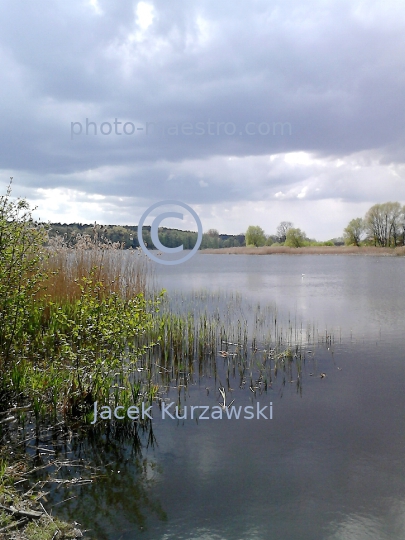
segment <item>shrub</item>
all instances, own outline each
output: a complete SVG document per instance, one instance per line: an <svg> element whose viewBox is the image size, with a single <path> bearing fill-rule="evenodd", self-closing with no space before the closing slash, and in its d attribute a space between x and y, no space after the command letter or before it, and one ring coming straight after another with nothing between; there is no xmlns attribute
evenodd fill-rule
<svg viewBox="0 0 405 540"><path fill-rule="evenodd" d="M51 413L53 420L61 413L86 414L91 401L107 402L111 397L111 388L138 399L132 391L131 374L139 360L153 344L150 334L161 296L148 300L144 294L148 280L146 257L138 251L123 253L119 246L104 240L95 224L93 237L86 235L77 238L73 247L66 244L61 236L49 240L47 227L33 221L27 200L11 200L11 182L5 195L0 198L0 410L9 408L12 403L24 404L28 402L33 409L37 429L41 420ZM143 393L146 387L151 400L156 390L146 377L139 386Z"/></svg>
<svg viewBox="0 0 405 540"><path fill-rule="evenodd" d="M47 255L44 245L47 235L46 227L34 221L27 201L23 199L11 200L11 180L5 195L0 197L0 366L9 359L17 342L23 340L27 327L28 319L27 314L35 308L36 296L44 285L46 274L44 270L44 265Z"/></svg>

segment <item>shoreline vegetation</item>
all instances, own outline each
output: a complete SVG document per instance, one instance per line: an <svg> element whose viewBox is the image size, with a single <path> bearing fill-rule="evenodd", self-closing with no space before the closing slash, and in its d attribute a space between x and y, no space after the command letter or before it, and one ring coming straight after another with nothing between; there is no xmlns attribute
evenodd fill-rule
<svg viewBox="0 0 405 540"><path fill-rule="evenodd" d="M93 475L88 472L95 467L63 458L67 449L89 423L89 412L95 399L112 404L120 398L131 405L143 401L152 403L159 388L140 367L148 349L154 346L159 337L160 328L156 328L155 315L158 311L162 295L150 293L154 280L146 256L136 250L124 258L119 245L105 240L98 227L94 227L92 235L78 235L73 246L59 238L50 238L46 225L33 220L28 202L24 199L11 199L11 182L6 193L0 197L0 539L46 540L82 537L82 533L75 525L56 520L45 508L47 494L56 486L79 486L91 483L100 473L99 467ZM147 422L139 422L128 436L137 440L139 430L151 430ZM68 478L60 472L74 470L84 471L84 478L72 475ZM133 377L134 370L140 376Z"/></svg>
<svg viewBox="0 0 405 540"><path fill-rule="evenodd" d="M82 512L79 494L72 491L96 484L107 491L118 481L116 475L110 476L112 460L118 455L125 461L125 449L132 445L134 473L122 476L126 490L136 483L141 497L128 511L128 518L144 529L146 514L153 512L161 519L166 519L162 507L149 496L149 481L142 449L155 444L152 422L149 418L114 422L107 427L98 421L94 423L94 403L111 408L162 405L171 393L176 393L179 407L183 407L190 387L203 379L212 379L212 401L217 405L220 393L225 408L231 400L232 384L255 400L277 387L278 394L288 386L301 395L306 374L320 380L326 377L314 355L318 344L331 348L335 338L328 331L321 335L313 325L304 328L289 320L281 322L276 310L267 306L245 306L238 295L229 298L200 292L189 298L169 298L155 286L151 262L139 249L124 252L122 242L113 242L102 227L95 224L88 233L77 232L74 237L49 235L49 225L34 221L26 199L11 199L11 182L6 194L0 197L0 538L18 540L60 540L83 536L76 523L70 524L52 517L52 507L58 513L65 501L76 500L74 518L91 531L90 537L101 540L105 537L92 516ZM261 248L234 248L201 251L207 253L329 253L404 254L404 249L323 247L297 248L268 246ZM106 510L94 487L94 503ZM113 508L107 518L114 524Z"/></svg>
<svg viewBox="0 0 405 540"><path fill-rule="evenodd" d="M278 226L275 234L267 234L259 225L250 225L245 233L235 235L221 234L215 229L210 229L203 233L199 250L221 250L235 248L253 248L258 247L275 248L290 247L288 248L359 247L394 248L405 247L405 207L398 202L387 202L373 205L363 218L352 219L344 230L342 237L321 241L308 237L305 232L289 221L282 221ZM121 249L135 250L140 247L137 226L93 225L78 223L65 224L55 223L49 225L49 237L53 240L67 242L71 245L75 244L77 238L93 234L93 230L96 226L107 242L119 245ZM182 245L184 249L189 250L195 246L197 239L197 232L159 227L159 239L167 248L174 248ZM153 249L150 226L145 226L142 230L143 240ZM288 251L280 251L276 249L265 252L270 254L275 253L292 253ZM319 250L315 251L306 250L306 254L324 253ZM355 253L355 251L339 251L335 253Z"/></svg>
<svg viewBox="0 0 405 540"><path fill-rule="evenodd" d="M357 255L380 256L405 256L405 246L393 248L369 246L311 246L299 247L277 246L269 246L251 247L240 247L213 249L206 249L201 251L202 254L209 254L260 255L275 255L279 254L296 255Z"/></svg>
<svg viewBox="0 0 405 540"><path fill-rule="evenodd" d="M93 501L105 510L94 483L107 491L117 482L117 477L109 475L111 464L118 454L125 461L125 449L132 446L134 473L122 476L126 490L137 484L140 497L128 511L128 519L143 529L147 513L153 512L161 519L165 519L164 510L149 495L149 481L142 449L156 443L150 419L113 422L108 427L98 421L93 425L94 403L114 408L121 404L125 410L145 404L161 406L170 392L177 394L178 405L183 407L189 387L205 377L216 380L211 396L217 405L216 391L229 403L230 379L239 379L239 388L257 399L278 383L281 393L288 382L301 395L305 362L311 366L312 375L322 378L312 352L306 349L307 344L332 343L334 338L329 334L319 336L314 328L296 328L290 321L283 327L274 311L258 306L249 309L249 322L245 317L238 298L217 298L201 293L188 300L168 298L164 291L156 291L150 260L139 250L123 253L122 244L105 238L102 227L94 225L90 234L77 234L71 244L65 237L50 237L47 225L33 220L28 202L24 199L11 199L11 183L6 194L0 197L0 538L18 540L60 540L83 536L77 524L60 521L55 517L65 501L76 500L75 511L69 515L91 532L89 537L101 540L105 537L91 514L83 514L79 499L81 491L90 485L95 493ZM114 524L113 508L108 518Z"/></svg>

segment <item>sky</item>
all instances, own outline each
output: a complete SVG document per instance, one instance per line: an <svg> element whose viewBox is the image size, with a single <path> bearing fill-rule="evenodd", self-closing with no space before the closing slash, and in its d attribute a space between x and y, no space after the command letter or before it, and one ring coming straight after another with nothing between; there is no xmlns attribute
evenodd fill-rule
<svg viewBox="0 0 405 540"><path fill-rule="evenodd" d="M259 225L269 234L274 234L280 221L285 219L320 241L340 236L349 220L363 215L372 204L394 200L405 204L405 5L403 0L249 0L156 0L152 1L115 0L2 0L0 7L0 80L0 190L3 195L9 180L13 176L13 195L26 198L37 209L35 215L44 221L137 225L142 214L154 203L174 199L190 205L200 217L204 231L212 227L229 234L244 233L249 225ZM161 225L197 230L188 213L183 221L168 218Z"/></svg>

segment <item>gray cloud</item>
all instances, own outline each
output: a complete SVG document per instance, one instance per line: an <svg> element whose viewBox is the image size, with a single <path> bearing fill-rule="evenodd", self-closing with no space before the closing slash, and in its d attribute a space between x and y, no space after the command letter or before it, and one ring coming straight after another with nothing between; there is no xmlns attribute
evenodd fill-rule
<svg viewBox="0 0 405 540"><path fill-rule="evenodd" d="M111 0L25 3L4 0L0 20L0 59L3 67L0 94L0 165L5 177L9 170L37 198L44 196L34 190L60 188L111 196L138 197L146 202L173 195L191 203L203 205L221 201L339 200L361 202L382 198L404 199L404 78L405 12L400 2L356 1L267 1L241 2L185 1L115 2ZM160 122L167 127L179 126L179 135L148 135L140 131L133 135L100 135L100 124L117 120L143 127L149 122ZM71 122L79 122L85 127L86 118L97 123L98 135L71 135ZM195 125L212 121L214 134L197 135ZM302 151L308 159L295 161L284 157ZM181 134L181 125L192 124L192 135ZM258 126L270 125L268 135L257 134ZM246 134L246 125L254 126L255 135ZM235 134L226 134L223 127L228 123L229 132L235 127ZM284 134L280 134L280 123L285 123Z"/></svg>

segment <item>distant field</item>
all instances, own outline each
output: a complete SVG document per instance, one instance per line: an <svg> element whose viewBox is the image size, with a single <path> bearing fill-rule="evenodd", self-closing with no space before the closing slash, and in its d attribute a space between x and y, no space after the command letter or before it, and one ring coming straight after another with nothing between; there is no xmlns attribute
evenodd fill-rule
<svg viewBox="0 0 405 540"><path fill-rule="evenodd" d="M323 254L344 255L350 254L357 255L386 256L405 256L405 247L390 248L374 247L321 246L294 248L283 246L265 246L257 248L243 247L238 247L214 249L205 249L200 252L207 254L228 254L267 255L271 254L308 255L325 255Z"/></svg>

